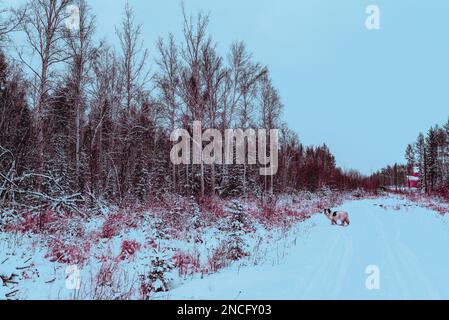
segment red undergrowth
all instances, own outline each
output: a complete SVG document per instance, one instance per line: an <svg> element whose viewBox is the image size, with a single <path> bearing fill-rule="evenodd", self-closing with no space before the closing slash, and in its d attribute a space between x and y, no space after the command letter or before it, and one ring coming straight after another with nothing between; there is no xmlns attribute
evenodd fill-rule
<svg viewBox="0 0 449 320"><path fill-rule="evenodd" d="M48 251L45 258L50 260L51 262L55 262L67 264L72 265L82 265L86 262L89 257L91 248L90 243L81 244L77 243L73 244L67 244L60 241L56 239L52 239L48 245Z"/></svg>
<svg viewBox="0 0 449 320"><path fill-rule="evenodd" d="M180 276L186 276L191 275L195 273L202 272L204 271L201 266L199 254L192 255L194 254L179 251L178 250L173 257L174 262L175 266L178 270Z"/></svg>
<svg viewBox="0 0 449 320"><path fill-rule="evenodd" d="M134 257L137 251L139 251L141 247L140 243L134 240L124 240L121 245L121 252L118 259L123 260L130 259Z"/></svg>

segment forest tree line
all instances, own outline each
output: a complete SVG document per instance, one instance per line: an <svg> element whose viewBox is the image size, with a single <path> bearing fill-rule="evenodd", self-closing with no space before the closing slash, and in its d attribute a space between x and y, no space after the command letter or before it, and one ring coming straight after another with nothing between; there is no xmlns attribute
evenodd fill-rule
<svg viewBox="0 0 449 320"><path fill-rule="evenodd" d="M178 41L172 33L159 39L151 52L144 45L141 25L137 23L133 9L126 3L121 23L115 30L118 46L97 39L95 15L85 0L29 0L24 7L0 10L0 196L2 204L18 206L38 205L44 202L59 201L75 205L105 200L122 203L141 200L168 192L197 196L221 196L225 197L306 190L315 191L325 187L341 190L361 188L376 190L379 185L377 177L365 177L354 171L344 171L336 166L336 160L327 146L304 146L297 135L282 120L283 106L279 91L273 84L267 67L255 61L243 42L234 42L225 55L220 55L215 41L208 33L209 16L201 14L190 16L183 7L182 38ZM260 177L258 167L252 165L173 165L170 161L170 133L177 128L191 129L192 121L201 121L204 127L224 130L230 128L279 129L279 171L274 177ZM71 4L79 7L79 20L75 29L67 26Z"/></svg>
<svg viewBox="0 0 449 320"><path fill-rule="evenodd" d="M449 196L449 120L442 126L437 125L430 128L426 134L420 133L417 138L415 143L407 145L405 156L407 163L407 172L411 173L415 170L419 175L419 187L427 193L435 193L433 192L443 193Z"/></svg>
<svg viewBox="0 0 449 320"><path fill-rule="evenodd" d="M375 173L373 177L379 184L379 186L388 187L392 187L396 190L401 190L404 188L410 188L410 184L409 177L415 175L418 180L418 189L427 194L439 194L449 198L449 120L442 126L436 125L430 128L426 134L420 132L415 142L407 145L405 152L405 164L399 164L389 165Z"/></svg>

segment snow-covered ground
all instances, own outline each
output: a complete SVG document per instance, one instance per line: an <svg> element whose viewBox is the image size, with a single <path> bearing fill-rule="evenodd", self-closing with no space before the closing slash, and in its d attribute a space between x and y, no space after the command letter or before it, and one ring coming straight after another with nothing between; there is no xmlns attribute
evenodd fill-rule
<svg viewBox="0 0 449 320"><path fill-rule="evenodd" d="M195 277L208 275L230 266L262 264L273 258L276 263L292 245L291 240L302 235L295 230L308 224L301 224L321 208L336 205L352 195L335 193L325 190L316 194L304 193L280 197L275 201L268 200L265 204L257 199L235 200L210 199L199 204L193 199L168 194L159 200L129 208L109 207L101 213L89 212L85 218L75 215L59 215L52 211L42 212L42 221L38 212L24 212L20 214L9 214L0 211L0 299L155 299L160 291L166 292ZM276 256L265 254L272 248L276 248Z"/></svg>
<svg viewBox="0 0 449 320"><path fill-rule="evenodd" d="M216 274L187 281L179 287L160 297L162 299L363 299L449 299L449 234L448 217L426 208L421 207L405 199L391 197L389 198L349 201L339 207L350 212L351 227L336 227L331 225L324 215L316 215L307 222L313 225L307 234L294 235L297 242L280 261L254 266L228 268ZM276 249L272 247L271 255L276 255Z"/></svg>
<svg viewBox="0 0 449 320"><path fill-rule="evenodd" d="M280 199L277 213L281 215L261 219L259 210L250 206L245 209L247 231L240 230L241 236L235 237L234 232L226 229L234 224L227 215L220 218L221 206L210 207L218 213L212 215L205 211L201 221L193 221L190 228L171 228L161 220L165 213L164 209L159 213L153 208L146 211L114 212L85 221L69 218L49 224L47 231L41 234L28 231L0 232L0 299L316 299L397 299L408 298L449 299L449 223L448 206L444 201L400 196L394 197L357 199L353 197L312 196ZM309 220L303 218L331 204L342 203L339 209L349 211L351 222L349 227L333 226L322 213L313 214ZM237 259L229 259L229 245L238 239L241 247L245 254ZM73 265L79 268L80 286L76 291L72 287ZM185 206L185 218L201 216ZM155 286L167 288L168 292L155 292ZM380 284L378 289L368 290L367 279L370 286Z"/></svg>

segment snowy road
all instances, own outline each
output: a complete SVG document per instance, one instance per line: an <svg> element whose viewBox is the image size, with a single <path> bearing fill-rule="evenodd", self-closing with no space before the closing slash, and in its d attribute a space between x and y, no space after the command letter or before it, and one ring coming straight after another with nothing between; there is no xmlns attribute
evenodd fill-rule
<svg viewBox="0 0 449 320"><path fill-rule="evenodd" d="M389 198L383 199L354 201L348 202L339 207L350 212L351 226L346 228L331 226L329 221L322 215L315 215L311 221L314 225L308 234L299 235L297 244L290 250L289 255L280 263L276 265L269 264L228 269L203 279L190 280L170 293L169 299L442 299L449 299L449 232L448 219L430 210L415 206L404 200ZM367 266L376 266L379 271L379 289L369 290L366 285L366 279L377 276L366 274Z"/></svg>

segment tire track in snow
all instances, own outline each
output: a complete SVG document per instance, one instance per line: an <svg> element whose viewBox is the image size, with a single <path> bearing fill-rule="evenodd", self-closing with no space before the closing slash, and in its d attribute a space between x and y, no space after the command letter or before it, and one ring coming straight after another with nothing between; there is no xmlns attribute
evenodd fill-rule
<svg viewBox="0 0 449 320"><path fill-rule="evenodd" d="M402 265L402 269L408 276L408 281L415 283L419 283L420 290L424 291L417 294L420 296L424 293L426 298L435 299L441 299L440 295L438 291L429 279L419 262L416 256L407 245L400 240L399 235L397 235L394 242L397 248L398 254L402 259L399 259L399 263Z"/></svg>
<svg viewBox="0 0 449 320"><path fill-rule="evenodd" d="M306 299L318 288L322 287L322 282L324 277L329 275L329 270L333 270L332 269L335 263L334 254L337 248L340 241L340 237L336 237L332 243L332 244L328 246L326 252L323 257L320 261L319 267L312 271L312 274L307 277L308 281L302 284L297 282L296 289L301 292L301 296ZM300 279L304 281L304 276Z"/></svg>
<svg viewBox="0 0 449 320"><path fill-rule="evenodd" d="M382 243L380 247L384 249L385 253L386 262L383 268L386 268L387 273L390 268L394 277L390 277L389 281L388 283L392 285L391 288L399 290L399 294L403 299L407 299L408 295L406 280L403 274L400 270L401 266L399 264L393 249L391 245L392 240L387 237L384 224L379 218L379 212L375 212L371 216L375 222L377 226L380 236ZM385 288L382 282L385 282L385 277L382 277L383 272L381 270L381 288ZM385 212L380 212L382 215ZM392 296L396 296L394 293Z"/></svg>
<svg viewBox="0 0 449 320"><path fill-rule="evenodd" d="M400 238L398 233L393 237L391 234L388 238L385 231L385 222L380 220L378 214L373 214L380 232L387 259L387 268L391 268L394 278L390 279L390 284L398 288L403 299L411 299L417 296L428 299L439 299L440 297L438 291L426 275L417 258L413 252ZM420 292L416 293L416 283L420 283L419 288ZM397 287L393 285L397 283Z"/></svg>
<svg viewBox="0 0 449 320"><path fill-rule="evenodd" d="M332 244L327 247L325 255L320 260L319 267L315 269L311 275L306 278L310 279L303 285L297 283L296 289L301 292L301 296L306 299L319 289L323 290L323 295L327 296L328 294L331 299L337 299L341 292L344 284L347 277L353 252L352 238L347 235L343 229L338 231L338 234L331 239Z"/></svg>
<svg viewBox="0 0 449 320"><path fill-rule="evenodd" d="M353 243L352 238L348 234L343 231L340 231L340 239L343 238L344 240L344 253L341 259L338 274L337 274L333 292L332 293L332 299L338 299L343 287L344 281L347 276L350 265L350 263L353 253Z"/></svg>

